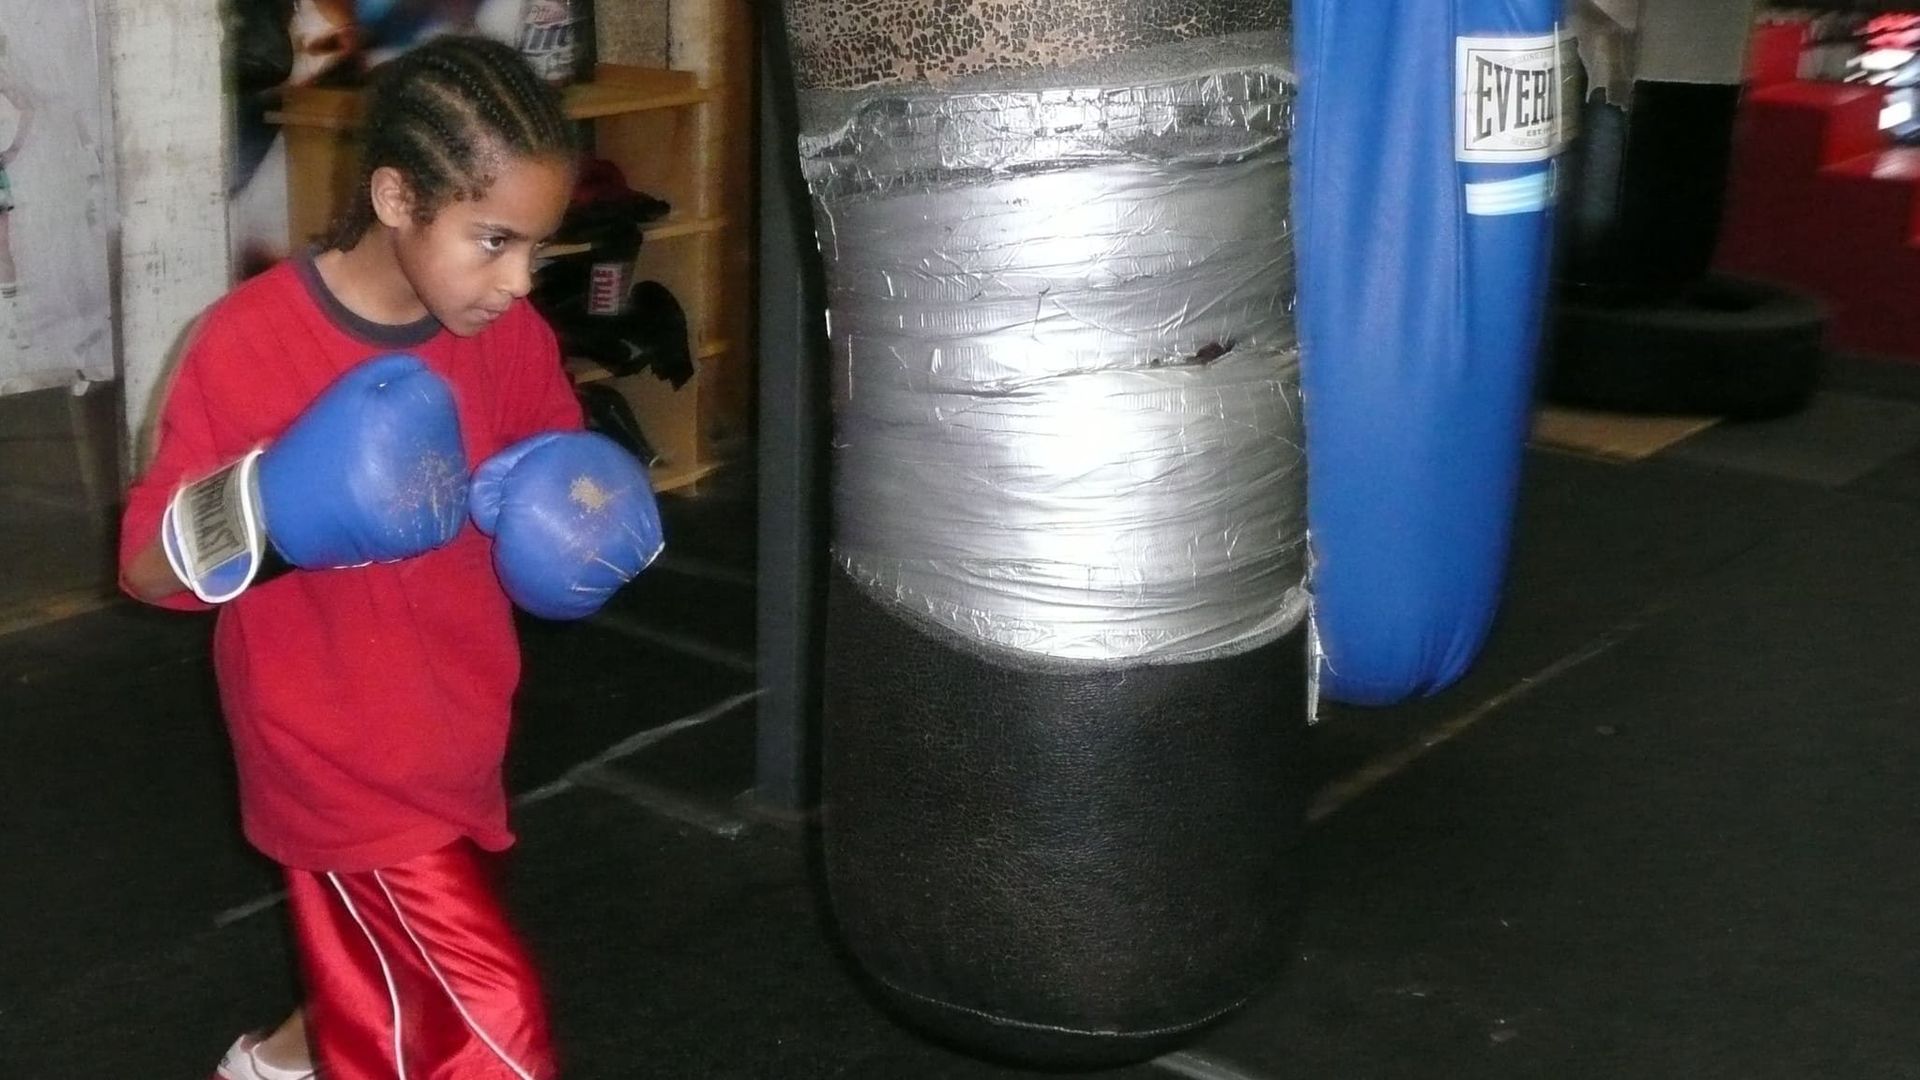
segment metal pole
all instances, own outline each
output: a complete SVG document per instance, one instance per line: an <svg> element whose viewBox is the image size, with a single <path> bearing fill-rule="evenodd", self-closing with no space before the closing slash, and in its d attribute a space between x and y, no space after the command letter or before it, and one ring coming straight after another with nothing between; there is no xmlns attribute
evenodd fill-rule
<svg viewBox="0 0 1920 1080"><path fill-rule="evenodd" d="M759 250L758 596L757 647L762 694L759 700L754 801L761 812L784 818L805 817L815 801L813 771L820 647L817 620L825 554L826 516L820 502L822 491L824 321L811 219L796 157L797 124L785 33L776 3L756 5L765 15L760 29Z"/></svg>

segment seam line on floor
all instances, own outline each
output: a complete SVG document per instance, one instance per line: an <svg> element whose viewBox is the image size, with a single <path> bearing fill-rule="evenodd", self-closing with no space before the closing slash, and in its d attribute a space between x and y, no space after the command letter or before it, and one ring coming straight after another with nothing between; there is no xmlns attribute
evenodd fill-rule
<svg viewBox="0 0 1920 1080"><path fill-rule="evenodd" d="M749 675L757 673L757 663L753 657L696 639L654 628L623 614L603 612L592 620L592 624L633 639L656 645Z"/></svg>
<svg viewBox="0 0 1920 1080"><path fill-rule="evenodd" d="M539 802L582 786L585 778L599 779L605 765L622 759L680 732L721 718L739 707L760 697L764 691L758 689L733 695L703 710L636 733L614 744L599 754L573 767L560 779L532 789L510 799L510 805L517 807ZM215 915L213 923L216 928L225 928L272 908L285 900L286 892L282 889L229 908ZM674 814L666 814L677 820L686 820Z"/></svg>
<svg viewBox="0 0 1920 1080"><path fill-rule="evenodd" d="M749 830L749 823L687 796L626 775L605 767L596 766L573 770L569 775L578 787L595 790L658 815L690 825L725 839L735 839Z"/></svg>
<svg viewBox="0 0 1920 1080"><path fill-rule="evenodd" d="M703 710L664 724L642 730L612 745L593 757L575 765L560 778L516 796L511 802L516 806L529 805L563 793L577 786L577 777L623 759L685 730L711 722L760 697L765 691L757 689L730 696Z"/></svg>
<svg viewBox="0 0 1920 1080"><path fill-rule="evenodd" d="M0 609L0 638L105 609L119 603L122 598L113 591L82 589L52 595L33 603Z"/></svg>
<svg viewBox="0 0 1920 1080"><path fill-rule="evenodd" d="M1180 1051L1154 1059L1151 1064L1156 1068L1193 1080L1272 1080L1269 1074L1251 1071L1210 1055L1194 1051Z"/></svg>
<svg viewBox="0 0 1920 1080"><path fill-rule="evenodd" d="M1675 605L1673 600L1660 600L1606 630L1580 648L1556 660L1460 714L1422 732L1414 741L1371 759L1351 773L1324 786L1316 796L1308 812L1308 823L1317 823L1380 784L1400 774L1426 754L1461 735L1489 715L1525 697L1614 648L1660 614Z"/></svg>

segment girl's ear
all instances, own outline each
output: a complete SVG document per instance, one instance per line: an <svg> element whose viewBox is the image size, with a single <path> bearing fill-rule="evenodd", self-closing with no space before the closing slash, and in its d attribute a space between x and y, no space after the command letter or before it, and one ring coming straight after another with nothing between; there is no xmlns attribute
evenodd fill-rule
<svg viewBox="0 0 1920 1080"><path fill-rule="evenodd" d="M390 166L382 166L374 170L369 178L371 207L380 223L391 228L398 228L412 223L414 219L415 196L410 184L400 171Z"/></svg>

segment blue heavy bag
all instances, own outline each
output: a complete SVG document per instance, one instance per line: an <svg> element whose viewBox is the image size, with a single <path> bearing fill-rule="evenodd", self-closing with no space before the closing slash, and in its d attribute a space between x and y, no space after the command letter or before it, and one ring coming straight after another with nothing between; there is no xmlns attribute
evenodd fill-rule
<svg viewBox="0 0 1920 1080"><path fill-rule="evenodd" d="M1322 694L1353 704L1387 704L1440 690L1458 678L1478 655L1494 615L1506 563L1548 278L1555 156L1576 114L1572 42L1553 0L1374 0L1300 0L1294 12L1301 91L1294 148L1299 307L1309 484L1308 511Z"/></svg>

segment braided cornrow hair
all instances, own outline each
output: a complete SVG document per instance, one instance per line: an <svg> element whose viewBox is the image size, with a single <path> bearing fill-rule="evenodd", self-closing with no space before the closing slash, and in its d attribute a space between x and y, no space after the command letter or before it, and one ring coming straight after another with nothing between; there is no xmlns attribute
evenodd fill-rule
<svg viewBox="0 0 1920 1080"><path fill-rule="evenodd" d="M423 224L450 201L483 197L495 178L490 171L503 157L550 158L569 163L577 152L576 132L564 113L558 94L534 73L513 48L488 38L449 35L433 39L376 68L361 129L362 155L357 191L326 237L328 248L346 250L356 245L376 221L370 194L371 174L380 167L393 167L405 175L415 196L415 219Z"/></svg>

